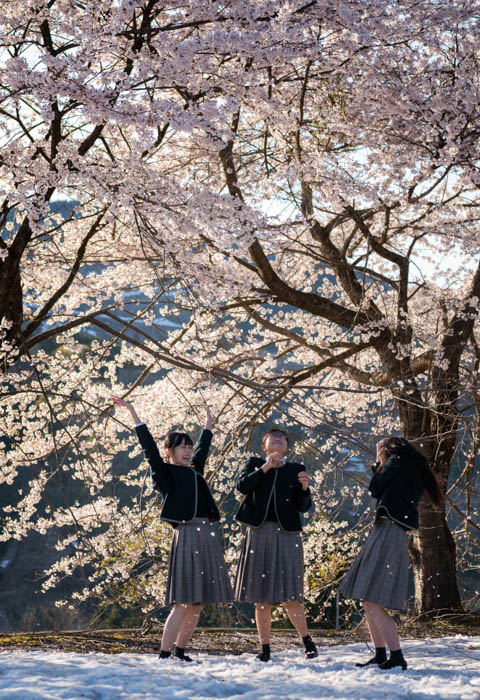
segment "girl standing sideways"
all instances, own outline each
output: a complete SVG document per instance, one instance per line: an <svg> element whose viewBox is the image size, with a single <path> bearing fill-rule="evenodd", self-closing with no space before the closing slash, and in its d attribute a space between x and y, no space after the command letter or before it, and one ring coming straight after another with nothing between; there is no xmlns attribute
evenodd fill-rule
<svg viewBox="0 0 480 700"><path fill-rule="evenodd" d="M270 661L271 608L273 604L282 604L304 644L306 657L310 659L318 655L316 647L309 634L303 605L304 575L303 548L301 535L302 525L299 513L308 511L312 503L309 487L309 477L303 465L284 460L290 446L286 431L274 429L264 434L262 446L267 458L251 457L237 479L236 487L244 496L236 512L236 519L247 526L237 573L235 590L236 600L255 603L255 617L262 650L258 657L262 661Z"/></svg>
<svg viewBox="0 0 480 700"><path fill-rule="evenodd" d="M220 520L220 514L203 475L212 437L211 427L212 419L209 408L205 405L206 415L205 427L195 447L187 433L170 432L165 439L165 452L171 462L165 462L160 455L157 446L146 425L141 422L132 404L118 397L113 396L114 403L128 408L134 422L137 435L151 469L154 486L161 494L164 500L160 518L172 524L174 531L169 563L165 604L174 606L166 621L162 637L160 658L169 658L175 642L175 656L185 661L193 661L183 653L195 629L204 604L233 601L233 592L228 575L228 571L218 539L210 524Z"/></svg>
<svg viewBox="0 0 480 700"><path fill-rule="evenodd" d="M340 590L346 598L362 601L371 638L375 648L375 655L366 662L356 666L376 664L382 669L389 669L399 666L406 671L407 665L402 652L395 622L384 608L399 610L405 609L408 577L408 546L407 531L418 529L418 515L417 506L426 489L435 508L440 500L440 493L434 476L422 454L404 438L390 437L377 442L377 461L369 488L371 495L377 499L375 523L353 565L341 583ZM390 651L390 658L386 657L386 645Z"/></svg>

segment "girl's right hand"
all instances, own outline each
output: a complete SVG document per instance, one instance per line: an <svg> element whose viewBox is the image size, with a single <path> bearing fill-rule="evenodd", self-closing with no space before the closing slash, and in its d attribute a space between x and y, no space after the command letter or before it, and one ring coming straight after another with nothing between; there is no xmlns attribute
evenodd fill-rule
<svg viewBox="0 0 480 700"><path fill-rule="evenodd" d="M376 444L376 459L381 468L387 461L387 454L385 448L385 443L386 441L384 437Z"/></svg>
<svg viewBox="0 0 480 700"><path fill-rule="evenodd" d="M132 404L128 401L120 397L116 396L112 396L112 400L115 405L122 406L127 408L135 424L135 426L139 425L144 422L141 421L135 409Z"/></svg>
<svg viewBox="0 0 480 700"><path fill-rule="evenodd" d="M263 471L267 471L272 468L277 468L283 465L283 456L278 453L273 453L268 455L267 459L263 467L267 467Z"/></svg>

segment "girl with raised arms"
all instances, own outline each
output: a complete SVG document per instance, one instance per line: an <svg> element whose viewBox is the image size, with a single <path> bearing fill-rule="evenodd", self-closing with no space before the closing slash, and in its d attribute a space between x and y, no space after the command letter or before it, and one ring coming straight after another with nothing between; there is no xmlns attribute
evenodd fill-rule
<svg viewBox="0 0 480 700"><path fill-rule="evenodd" d="M184 652L195 629L204 604L233 601L233 593L221 547L211 523L220 520L219 511L203 476L212 436L212 418L209 408L205 405L206 415L205 426L196 445L186 433L170 432L165 439L165 452L170 462L164 461L153 438L145 424L141 422L132 404L114 395L113 402L128 409L134 422L137 435L151 470L154 486L161 494L164 500L160 518L172 524L174 531L169 563L165 605L174 607L166 620L162 637L160 658L169 658L175 643L175 657L187 661L193 661Z"/></svg>
<svg viewBox="0 0 480 700"><path fill-rule="evenodd" d="M289 449L288 435L284 430L272 429L263 436L262 447L267 459L252 456L240 473L235 486L244 496L236 512L236 519L247 526L237 573L235 589L236 600L255 603L255 617L262 651L257 657L264 662L270 661L271 608L275 604L282 604L304 644L305 656L310 659L318 656L316 647L309 634L303 605L304 585L304 572L303 549L301 533L302 527L300 514L310 509L312 502L309 486L309 477L303 464L286 461L286 455Z"/></svg>
<svg viewBox="0 0 480 700"><path fill-rule="evenodd" d="M405 608L408 577L408 539L407 532L418 529L418 505L424 491L428 493L435 509L440 501L440 493L434 476L424 456L408 441L399 437L389 437L379 441L376 446L377 460L369 487L370 494L377 499L375 523L354 563L342 581L340 589L345 598L362 601L371 638L375 648L375 655L363 664L358 662L357 666L377 665L382 669L387 670L398 666L406 671L407 665L402 652L395 622L385 609L401 610ZM390 656L387 660L386 647L390 650Z"/></svg>

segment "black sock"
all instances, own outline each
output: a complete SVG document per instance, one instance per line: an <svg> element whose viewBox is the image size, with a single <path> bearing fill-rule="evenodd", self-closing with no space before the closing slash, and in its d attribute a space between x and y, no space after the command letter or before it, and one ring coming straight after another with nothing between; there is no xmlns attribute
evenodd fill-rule
<svg viewBox="0 0 480 700"><path fill-rule="evenodd" d="M262 644L262 651L261 653L257 655L257 658L262 661L266 662L270 660L270 644Z"/></svg>
<svg viewBox="0 0 480 700"><path fill-rule="evenodd" d="M387 648L383 646L381 647L375 647L375 658L376 658L378 662L382 662L386 660L387 658L386 649Z"/></svg>
<svg viewBox="0 0 480 700"><path fill-rule="evenodd" d="M395 651L391 651L390 658L380 665L380 668L386 670L396 667L402 667L405 671L407 668L407 663L404 658L402 650L399 649Z"/></svg>
<svg viewBox="0 0 480 700"><path fill-rule="evenodd" d="M315 644L309 635L307 635L301 638L305 648L305 656L308 658L315 658L318 654L317 649Z"/></svg>
<svg viewBox="0 0 480 700"><path fill-rule="evenodd" d="M171 652L169 651L161 650L159 656L159 658L167 658L171 657Z"/></svg>
<svg viewBox="0 0 480 700"><path fill-rule="evenodd" d="M189 656L185 655L185 649L180 647L176 646L175 651L175 657L187 662L192 662L192 660Z"/></svg>
<svg viewBox="0 0 480 700"><path fill-rule="evenodd" d="M356 666L361 667L367 666L371 664L377 664L379 665L387 661L386 649L383 645L382 647L375 647L375 655L365 663L357 663Z"/></svg>

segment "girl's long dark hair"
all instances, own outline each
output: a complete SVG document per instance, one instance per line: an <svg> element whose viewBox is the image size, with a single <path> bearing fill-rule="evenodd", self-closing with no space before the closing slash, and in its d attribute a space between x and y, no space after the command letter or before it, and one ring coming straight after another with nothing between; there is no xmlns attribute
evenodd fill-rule
<svg viewBox="0 0 480 700"><path fill-rule="evenodd" d="M386 439L384 444L386 453L388 457L396 454L405 456L418 468L422 476L423 484L431 499L435 505L439 505L441 498L441 494L435 476L423 454L418 450L408 441L404 438L393 436Z"/></svg>

